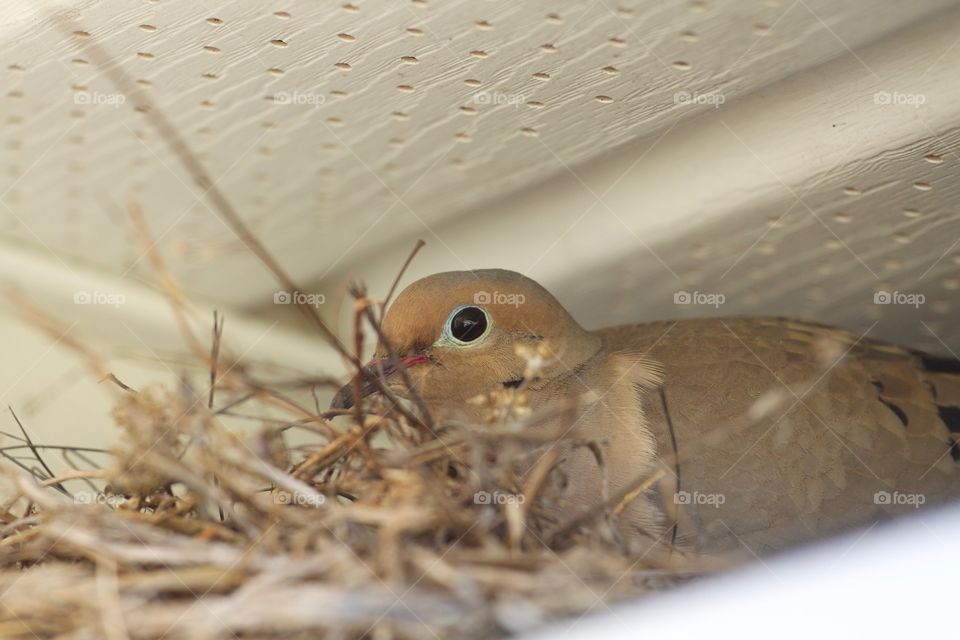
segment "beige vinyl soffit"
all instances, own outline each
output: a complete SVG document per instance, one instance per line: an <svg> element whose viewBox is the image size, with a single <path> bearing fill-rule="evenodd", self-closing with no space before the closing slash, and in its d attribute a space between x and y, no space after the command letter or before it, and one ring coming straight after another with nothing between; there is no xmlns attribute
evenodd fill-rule
<svg viewBox="0 0 960 640"><path fill-rule="evenodd" d="M405 2L380 0L341 4L290 1L280 8L249 1L226 4L127 1L43 4L5 3L2 9L2 112L5 142L0 149L0 234L6 242L30 245L52 260L85 263L137 278L151 277L130 237L122 206L133 197L143 206L163 252L194 293L219 301L256 306L270 302L274 284L223 224L127 96L119 96L84 52L84 43L95 37L137 82L139 89L169 115L252 228L301 281L316 281L350 268L363 256L419 234L441 247L447 242L437 234L494 198L518 191L595 159L611 148L661 133L715 107L705 96L723 96L725 109L747 93L837 57L952 4L943 0L902 3L802 1L663 2L647 6L583 2ZM77 25L69 38L44 21L40 7L53 6ZM629 222L643 230L644 217Z"/></svg>

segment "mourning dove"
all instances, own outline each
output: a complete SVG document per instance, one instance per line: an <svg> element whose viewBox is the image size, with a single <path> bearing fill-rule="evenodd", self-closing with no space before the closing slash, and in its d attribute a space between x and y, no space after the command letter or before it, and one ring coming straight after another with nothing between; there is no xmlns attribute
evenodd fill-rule
<svg viewBox="0 0 960 640"><path fill-rule="evenodd" d="M439 273L417 281L405 289L387 311L381 327L420 396L434 417L479 420L482 408L470 400L497 388L523 385L532 412L547 410L565 398L592 398L570 427L570 435L601 443L609 495L660 469L664 480L631 503L621 516L621 527L681 547L710 552L746 547L752 554L767 552L960 495L960 447L953 438L960 432L960 361L932 356L814 323L767 317L704 318L632 325L587 331L539 283L505 269ZM600 502L602 477L596 458L582 448L568 451L561 463L571 479L570 504L583 509ZM409 392L381 345L369 367L384 374L390 390L403 397ZM535 379L523 380L531 352L546 344L550 352ZM353 405L351 384L339 391L332 406L343 408ZM361 388L364 395L375 391L369 383Z"/></svg>

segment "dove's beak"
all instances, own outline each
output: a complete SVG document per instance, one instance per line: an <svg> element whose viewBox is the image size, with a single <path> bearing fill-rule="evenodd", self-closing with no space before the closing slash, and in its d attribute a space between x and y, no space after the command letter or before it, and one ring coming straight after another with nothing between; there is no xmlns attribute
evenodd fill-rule
<svg viewBox="0 0 960 640"><path fill-rule="evenodd" d="M382 370L383 379L387 380L395 373L399 371L399 367L395 366L390 358L375 358L365 365L363 375L357 374L360 379L359 398L365 397L377 391L377 386L370 380L379 376ZM348 409L354 406L355 401L354 386L355 377L338 391L331 402L330 409ZM407 368L429 361L428 355L418 354L399 358L400 367Z"/></svg>

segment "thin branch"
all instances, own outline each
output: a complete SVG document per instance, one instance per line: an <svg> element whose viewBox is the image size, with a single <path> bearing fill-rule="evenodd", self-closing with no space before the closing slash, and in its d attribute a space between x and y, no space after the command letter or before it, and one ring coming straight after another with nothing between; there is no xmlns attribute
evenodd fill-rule
<svg viewBox="0 0 960 640"><path fill-rule="evenodd" d="M214 310L213 315L212 342L210 360L209 387L208 410L213 411L214 398L217 374L217 369L224 323L225 318L220 316L218 322L218 313Z"/></svg>
<svg viewBox="0 0 960 640"><path fill-rule="evenodd" d="M385 310L397 288L401 279L412 261L419 251L426 243L422 239L418 239L410 253L397 274L386 296L380 305L380 322L381 324L385 314Z"/></svg>
<svg viewBox="0 0 960 640"><path fill-rule="evenodd" d="M23 438L28 448L50 478L57 477L47 464L32 441L24 426L10 405L8 409L23 434ZM63 494L68 496L72 496L61 484L57 483L52 485Z"/></svg>

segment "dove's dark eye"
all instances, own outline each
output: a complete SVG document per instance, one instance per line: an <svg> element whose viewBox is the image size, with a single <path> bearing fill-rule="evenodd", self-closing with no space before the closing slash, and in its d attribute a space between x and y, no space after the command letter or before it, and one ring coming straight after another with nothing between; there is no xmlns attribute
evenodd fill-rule
<svg viewBox="0 0 960 640"><path fill-rule="evenodd" d="M444 337L457 346L469 346L480 342L488 333L491 323L489 316L485 310L477 306L468 305L455 308L448 319L444 328Z"/></svg>

